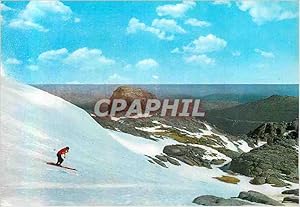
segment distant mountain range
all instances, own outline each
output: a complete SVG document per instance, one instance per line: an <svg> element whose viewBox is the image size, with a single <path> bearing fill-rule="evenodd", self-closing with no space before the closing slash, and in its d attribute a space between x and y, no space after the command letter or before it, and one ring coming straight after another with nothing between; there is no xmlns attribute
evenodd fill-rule
<svg viewBox="0 0 300 207"><path fill-rule="evenodd" d="M271 87L271 85L195 85L141 85L141 87L154 94L159 98L200 98L202 101L202 106L206 113L205 119L220 129L232 135L246 134L260 125L265 122L271 122L292 121L298 117L298 86L294 85L276 85ZM69 85L38 85L34 86L60 97L82 108L87 111L92 112L97 101L102 98L109 98L118 85ZM272 92L279 92L278 95L268 95ZM222 86L225 90L221 93ZM296 96L286 96L292 94ZM139 87L137 85L133 87ZM207 94L209 92L212 94Z"/></svg>
<svg viewBox="0 0 300 207"><path fill-rule="evenodd" d="M227 132L235 135L239 134L243 134L247 133L257 127L261 124L265 122L271 122L292 121L298 117L298 108L299 102L298 97L274 95L264 99L235 106L229 108L221 109L215 109L207 111L205 119L209 122L215 125L219 128Z"/></svg>
<svg viewBox="0 0 300 207"><path fill-rule="evenodd" d="M240 103L246 103L256 101L261 99L264 98L269 97L265 95L253 94L236 94L232 93L228 94L223 94L219 93L217 94L212 94L205 96L202 97L202 100L209 101L224 101Z"/></svg>

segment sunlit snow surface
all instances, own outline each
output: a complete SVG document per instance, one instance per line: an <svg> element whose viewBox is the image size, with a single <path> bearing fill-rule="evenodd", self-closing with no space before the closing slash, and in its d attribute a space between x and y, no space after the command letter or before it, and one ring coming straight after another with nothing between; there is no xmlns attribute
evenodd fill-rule
<svg viewBox="0 0 300 207"><path fill-rule="evenodd" d="M168 169L150 163L144 154L153 155L160 153L165 145L175 143L171 140L153 141L118 132L108 130L103 128L92 119L86 112L71 104L59 98L34 88L1 78L1 175L0 179L1 187L1 206L66 205L191 205L194 198L200 195L209 194L226 197L236 196L242 190L248 190L255 187L248 184L250 178L239 176L241 182L237 185L223 183L211 177L223 175L225 174L217 168L212 169L193 167L181 163L181 167L168 164ZM70 152L63 165L77 168L78 172L63 169L53 166L46 165L46 161L56 161L56 151L65 146L70 146ZM270 194L278 194L282 189L269 187L269 185L256 187Z"/></svg>

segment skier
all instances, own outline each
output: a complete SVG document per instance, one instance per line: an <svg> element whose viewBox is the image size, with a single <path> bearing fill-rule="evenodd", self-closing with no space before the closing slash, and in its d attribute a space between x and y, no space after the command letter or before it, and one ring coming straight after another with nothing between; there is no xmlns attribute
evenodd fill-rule
<svg viewBox="0 0 300 207"><path fill-rule="evenodd" d="M66 153L70 152L69 151L69 147L67 147L60 149L57 153L57 157L58 159L56 165L61 166L61 165L64 160L62 157L63 154L64 158L66 157Z"/></svg>

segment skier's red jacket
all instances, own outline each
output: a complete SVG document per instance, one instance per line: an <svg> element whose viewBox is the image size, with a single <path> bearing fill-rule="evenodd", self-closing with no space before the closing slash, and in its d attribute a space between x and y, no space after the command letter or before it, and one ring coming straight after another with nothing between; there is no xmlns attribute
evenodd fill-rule
<svg viewBox="0 0 300 207"><path fill-rule="evenodd" d="M64 148L60 150L56 153L59 155L62 155L67 153L68 151L68 149L66 148Z"/></svg>

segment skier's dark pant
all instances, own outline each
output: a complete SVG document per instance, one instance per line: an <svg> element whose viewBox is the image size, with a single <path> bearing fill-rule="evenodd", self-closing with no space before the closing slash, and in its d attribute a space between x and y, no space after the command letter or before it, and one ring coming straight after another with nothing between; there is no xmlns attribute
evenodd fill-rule
<svg viewBox="0 0 300 207"><path fill-rule="evenodd" d="M56 165L61 165L64 160L63 159L61 155L59 154L57 154L57 158L58 158Z"/></svg>

